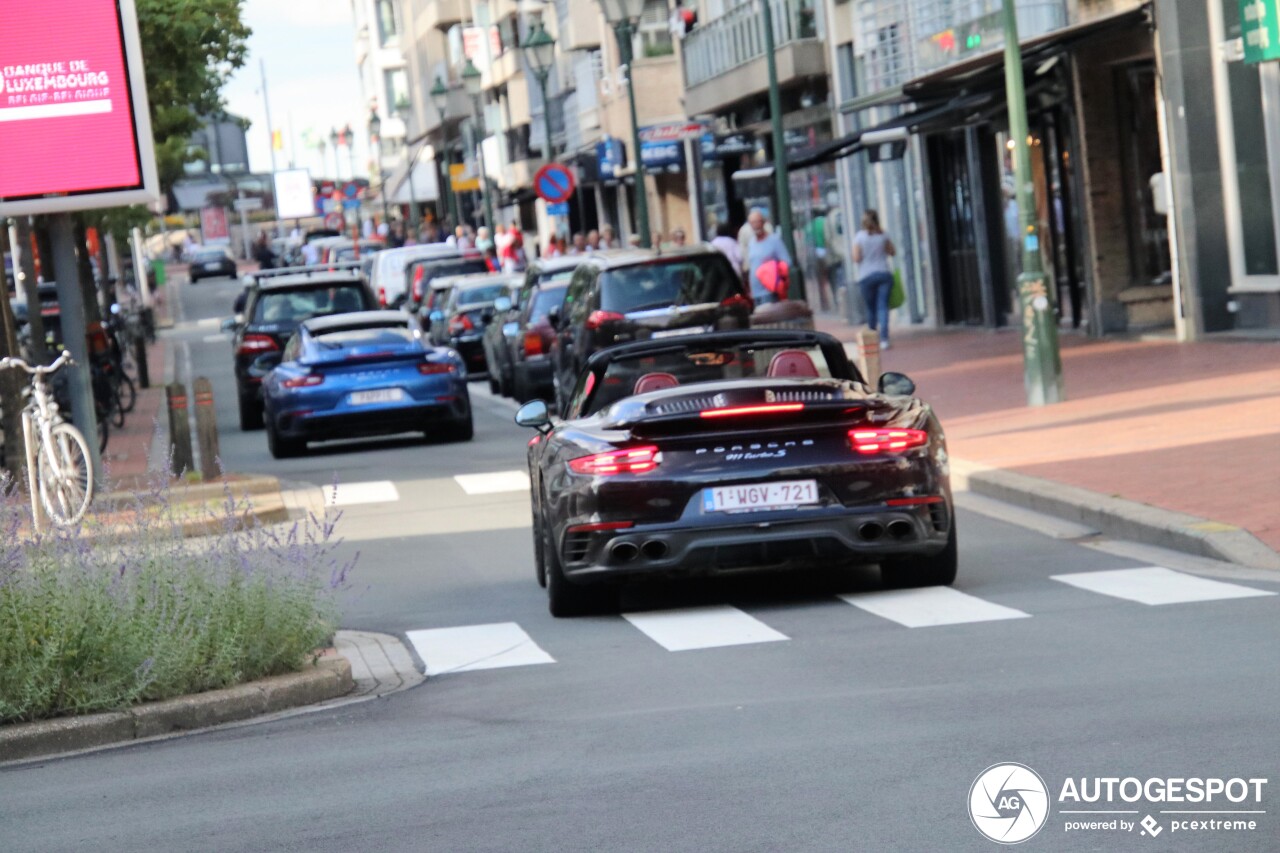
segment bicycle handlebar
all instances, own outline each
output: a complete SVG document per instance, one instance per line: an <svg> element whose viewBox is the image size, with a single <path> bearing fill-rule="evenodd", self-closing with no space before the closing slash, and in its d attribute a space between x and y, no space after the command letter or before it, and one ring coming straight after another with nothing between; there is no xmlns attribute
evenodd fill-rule
<svg viewBox="0 0 1280 853"><path fill-rule="evenodd" d="M61 355L48 366L31 366L22 359L15 357L7 357L0 360L0 368L11 367L22 369L30 375L48 375L54 373L65 365L70 365L74 363L68 351L63 351Z"/></svg>

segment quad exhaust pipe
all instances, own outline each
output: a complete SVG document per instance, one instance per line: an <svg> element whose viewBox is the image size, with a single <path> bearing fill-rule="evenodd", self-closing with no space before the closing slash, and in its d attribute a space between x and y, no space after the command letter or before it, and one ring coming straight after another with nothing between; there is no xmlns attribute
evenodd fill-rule
<svg viewBox="0 0 1280 853"><path fill-rule="evenodd" d="M634 560L640 552L639 548L633 543L624 541L614 544L610 549L610 553L615 561L625 563Z"/></svg>
<svg viewBox="0 0 1280 853"><path fill-rule="evenodd" d="M646 559L653 560L659 560L665 558L668 553L668 546L666 542L659 540L650 540L641 545L641 552Z"/></svg>
<svg viewBox="0 0 1280 853"><path fill-rule="evenodd" d="M623 563L628 563L641 556L647 560L662 560L669 554L669 545L664 541L655 539L644 542L642 546L630 541L617 542L610 546L609 554L614 562Z"/></svg>
<svg viewBox="0 0 1280 853"><path fill-rule="evenodd" d="M890 522L887 527L888 534L894 539L899 541L910 539L914 537L915 530L912 524L905 520L899 519Z"/></svg>
<svg viewBox="0 0 1280 853"><path fill-rule="evenodd" d="M879 540L884 535L884 527L878 522L864 522L858 529L859 536L865 541L871 542Z"/></svg>

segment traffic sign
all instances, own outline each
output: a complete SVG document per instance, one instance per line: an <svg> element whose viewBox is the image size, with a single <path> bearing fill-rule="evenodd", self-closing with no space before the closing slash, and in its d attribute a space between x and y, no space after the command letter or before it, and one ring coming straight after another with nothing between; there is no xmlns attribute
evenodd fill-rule
<svg viewBox="0 0 1280 853"><path fill-rule="evenodd" d="M546 210L548 215L555 216L569 216L569 206L568 202L560 202L558 203L548 203Z"/></svg>
<svg viewBox="0 0 1280 853"><path fill-rule="evenodd" d="M344 225L344 220L342 214L336 211L327 214L324 219L324 223L325 227L331 230L341 230Z"/></svg>
<svg viewBox="0 0 1280 853"><path fill-rule="evenodd" d="M533 178L535 193L546 202L557 203L565 202L573 195L575 188L575 181L572 172L566 167L558 163L549 163L540 168Z"/></svg>
<svg viewBox="0 0 1280 853"><path fill-rule="evenodd" d="M1241 0L1240 6L1241 22L1241 39L1244 51L1244 63L1252 64L1280 59L1280 17L1276 0Z"/></svg>
<svg viewBox="0 0 1280 853"><path fill-rule="evenodd" d="M349 181L344 186L342 191L347 199L352 200L357 198L360 192L360 186L354 181Z"/></svg>
<svg viewBox="0 0 1280 853"><path fill-rule="evenodd" d="M263 210L263 202L261 198L253 197L247 197L234 200L233 205L234 209L239 212L251 212Z"/></svg>

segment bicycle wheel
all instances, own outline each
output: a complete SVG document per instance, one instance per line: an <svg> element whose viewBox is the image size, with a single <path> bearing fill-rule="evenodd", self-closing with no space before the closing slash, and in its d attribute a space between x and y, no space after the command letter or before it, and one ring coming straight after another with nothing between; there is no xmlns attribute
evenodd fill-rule
<svg viewBox="0 0 1280 853"><path fill-rule="evenodd" d="M117 390L120 403L120 407L123 413L127 413L132 412L136 404L137 394L136 387L133 381L126 372L121 372L117 386Z"/></svg>
<svg viewBox="0 0 1280 853"><path fill-rule="evenodd" d="M47 515L57 526L69 526L80 520L88 508L94 485L89 450L82 435L70 424L58 423L49 430L48 441L38 448L37 465L37 478L40 501Z"/></svg>

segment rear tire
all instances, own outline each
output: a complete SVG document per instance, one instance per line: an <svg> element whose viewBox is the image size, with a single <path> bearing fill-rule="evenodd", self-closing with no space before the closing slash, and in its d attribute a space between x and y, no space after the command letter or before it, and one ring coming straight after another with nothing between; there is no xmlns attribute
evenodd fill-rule
<svg viewBox="0 0 1280 853"><path fill-rule="evenodd" d="M619 607L619 590L614 584L580 585L570 582L564 574L558 552L552 537L552 532L549 526L545 528L542 543L548 594L549 610L552 616L557 618L596 615L605 615L618 612Z"/></svg>
<svg viewBox="0 0 1280 853"><path fill-rule="evenodd" d="M137 393L135 384L125 371L119 378L118 390L122 411L126 413L132 412L136 405Z"/></svg>
<svg viewBox="0 0 1280 853"><path fill-rule="evenodd" d="M943 551L931 556L916 556L884 561L881 565L882 582L886 588L897 589L936 586L951 586L956 579L958 566L958 553L955 526L953 517L946 546Z"/></svg>
<svg viewBox="0 0 1280 853"><path fill-rule="evenodd" d="M542 545L543 535L539 506L538 502L533 502L532 516L533 539L535 563L535 575L539 586L545 589L547 585L546 561Z"/></svg>
<svg viewBox="0 0 1280 853"><path fill-rule="evenodd" d="M263 428L263 407L260 401L240 393L238 400L239 406L239 418L241 431L255 431Z"/></svg>
<svg viewBox="0 0 1280 853"><path fill-rule="evenodd" d="M305 454L307 447L306 440L285 438L279 435L274 427L269 424L266 427L268 448L273 458L278 459L293 458Z"/></svg>
<svg viewBox="0 0 1280 853"><path fill-rule="evenodd" d="M488 377L488 384L490 392L495 396L501 395L500 386L499 382L491 371Z"/></svg>

